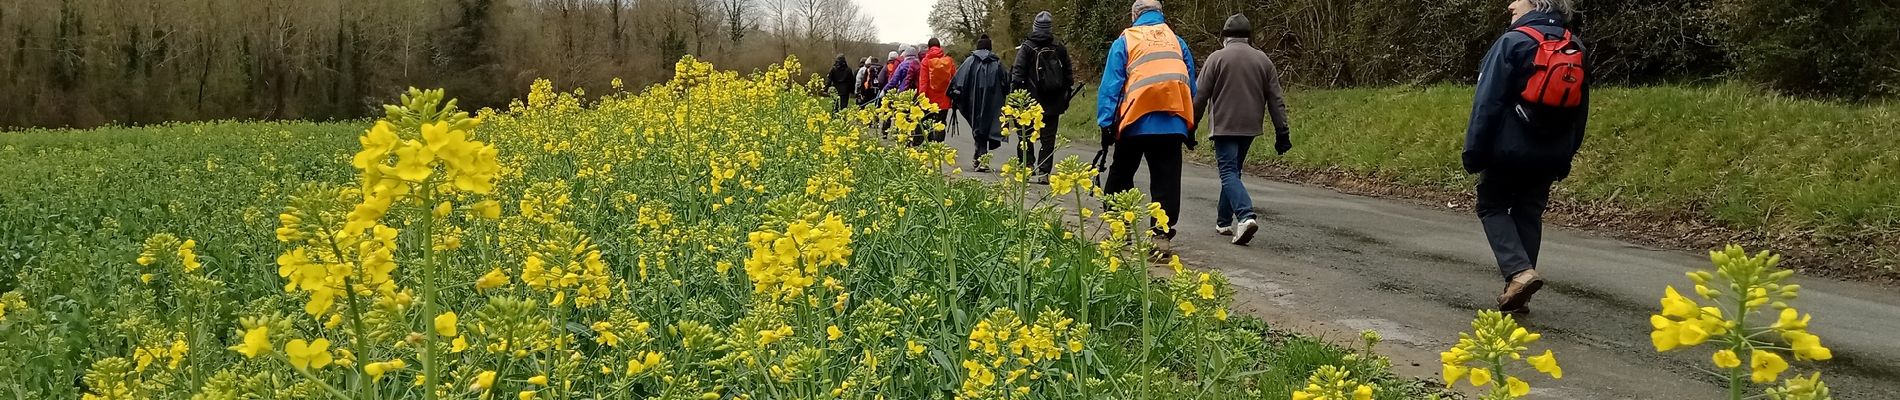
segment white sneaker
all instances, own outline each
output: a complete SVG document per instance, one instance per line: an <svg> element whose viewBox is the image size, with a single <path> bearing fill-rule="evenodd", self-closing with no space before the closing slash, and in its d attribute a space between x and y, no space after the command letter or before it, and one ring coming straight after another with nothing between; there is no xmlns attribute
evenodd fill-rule
<svg viewBox="0 0 1900 400"><path fill-rule="evenodd" d="M1259 229L1257 222L1253 219L1247 219L1239 223L1231 230L1234 235L1232 243L1238 245L1246 245L1252 240Z"/></svg>
<svg viewBox="0 0 1900 400"><path fill-rule="evenodd" d="M1216 233L1222 236L1230 236L1234 235L1235 231L1234 226L1216 226Z"/></svg>

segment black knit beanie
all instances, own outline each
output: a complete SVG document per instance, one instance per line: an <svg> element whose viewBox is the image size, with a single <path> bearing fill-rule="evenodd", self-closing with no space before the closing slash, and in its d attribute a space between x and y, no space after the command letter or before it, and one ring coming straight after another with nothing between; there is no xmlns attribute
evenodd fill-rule
<svg viewBox="0 0 1900 400"><path fill-rule="evenodd" d="M980 36L976 43L976 50L992 50L993 46L993 42L990 36L986 34Z"/></svg>

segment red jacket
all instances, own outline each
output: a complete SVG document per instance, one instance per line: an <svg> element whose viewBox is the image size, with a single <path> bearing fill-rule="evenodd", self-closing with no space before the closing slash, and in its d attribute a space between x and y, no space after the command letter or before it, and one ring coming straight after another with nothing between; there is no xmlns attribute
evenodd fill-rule
<svg viewBox="0 0 1900 400"><path fill-rule="evenodd" d="M949 84L955 74L957 64L945 54L941 47L931 47L924 53L919 65L917 86L925 97L941 109L947 110L952 106L948 94ZM942 59L947 67L934 72L931 67L933 60Z"/></svg>

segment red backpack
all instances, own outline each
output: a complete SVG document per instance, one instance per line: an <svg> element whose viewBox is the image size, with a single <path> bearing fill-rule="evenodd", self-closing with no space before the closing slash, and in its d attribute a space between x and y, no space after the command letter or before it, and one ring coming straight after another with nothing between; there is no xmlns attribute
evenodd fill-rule
<svg viewBox="0 0 1900 400"><path fill-rule="evenodd" d="M1526 34L1539 41L1533 64L1533 70L1521 95L1525 102L1546 107L1564 109L1576 108L1581 104L1586 77L1584 66L1585 53L1581 45L1573 41L1571 33L1566 29L1560 39L1554 39L1529 25L1515 29L1519 32Z"/></svg>

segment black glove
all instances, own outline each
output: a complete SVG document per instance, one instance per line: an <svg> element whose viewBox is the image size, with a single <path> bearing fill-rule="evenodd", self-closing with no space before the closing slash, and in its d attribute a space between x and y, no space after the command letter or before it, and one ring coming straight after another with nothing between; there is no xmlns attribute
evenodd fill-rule
<svg viewBox="0 0 1900 400"><path fill-rule="evenodd" d="M1275 149L1279 155L1284 155L1293 148L1293 145L1290 138L1290 133L1284 131L1276 133L1276 140Z"/></svg>
<svg viewBox="0 0 1900 400"><path fill-rule="evenodd" d="M1115 144L1119 135L1118 127L1113 126L1101 127L1101 143L1104 148L1111 146Z"/></svg>

